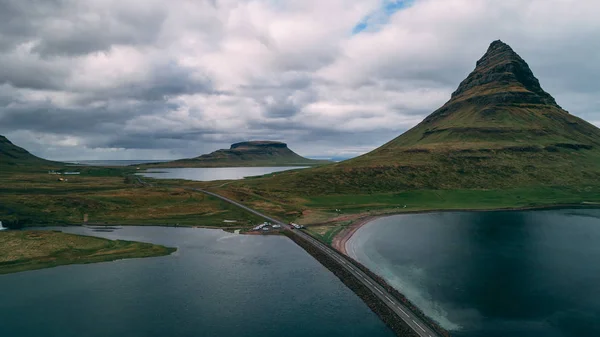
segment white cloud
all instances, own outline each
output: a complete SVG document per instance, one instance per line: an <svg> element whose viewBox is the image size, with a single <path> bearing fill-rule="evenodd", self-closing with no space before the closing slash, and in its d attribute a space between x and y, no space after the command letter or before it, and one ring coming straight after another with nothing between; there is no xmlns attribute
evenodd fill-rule
<svg viewBox="0 0 600 337"><path fill-rule="evenodd" d="M596 122L599 118L600 64L595 62L600 56L599 2L568 0L418 0L386 17L381 0L283 1L264 0L190 1L71 1L62 7L47 4L30 11L27 1L7 3L5 20L0 13L0 81L0 133L50 159L193 156L244 139L279 139L306 155L356 154L378 146L405 131L445 102L461 80L470 72L491 41L500 38L511 46L528 62L546 90L556 97L559 104L574 114ZM374 27L353 35L354 27L365 20Z"/></svg>

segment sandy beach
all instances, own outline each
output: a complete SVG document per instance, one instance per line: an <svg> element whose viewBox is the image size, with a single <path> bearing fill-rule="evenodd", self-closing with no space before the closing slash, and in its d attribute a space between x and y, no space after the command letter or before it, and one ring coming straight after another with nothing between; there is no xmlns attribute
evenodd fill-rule
<svg viewBox="0 0 600 337"><path fill-rule="evenodd" d="M382 216L365 216L367 217L360 218L355 221L349 226L341 231L333 238L332 243L332 247L344 255L348 256L346 248L346 244L348 241L357 230L364 225Z"/></svg>

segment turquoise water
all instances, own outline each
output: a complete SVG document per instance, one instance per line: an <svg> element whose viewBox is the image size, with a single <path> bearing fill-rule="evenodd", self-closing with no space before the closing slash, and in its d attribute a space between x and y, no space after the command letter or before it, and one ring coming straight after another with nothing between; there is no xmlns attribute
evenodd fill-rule
<svg viewBox="0 0 600 337"><path fill-rule="evenodd" d="M359 229L347 244L349 254L383 277L442 325L452 331L452 336L465 337L485 336L560 337L600 337L600 210L554 210L546 211L437 213L393 216L379 219Z"/></svg>
<svg viewBox="0 0 600 337"><path fill-rule="evenodd" d="M294 169L301 169L307 167L229 167L225 168L170 168L152 169L138 174L145 177L160 179L182 179L200 181L229 180L236 179L242 179L246 177L257 176Z"/></svg>
<svg viewBox="0 0 600 337"><path fill-rule="evenodd" d="M278 236L243 236L216 230L181 228L143 227L128 227L110 232L93 232L90 228L69 228L65 231L115 238L159 243L180 248L173 256L126 260L85 265L73 265L0 276L0 336L21 337L55 336L68 337L87 337L126 336L130 337L201 336L235 337L240 336L361 336L390 337L394 335L363 302L331 273L287 238Z"/></svg>

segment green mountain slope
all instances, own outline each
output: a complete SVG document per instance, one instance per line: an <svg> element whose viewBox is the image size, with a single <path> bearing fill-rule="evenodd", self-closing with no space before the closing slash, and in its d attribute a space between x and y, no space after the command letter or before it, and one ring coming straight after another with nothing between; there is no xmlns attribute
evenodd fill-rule
<svg viewBox="0 0 600 337"><path fill-rule="evenodd" d="M549 94L544 91L524 60L502 41L494 41L477 64L475 69L459 86L449 101L414 127L395 139L371 152L350 160L309 170L284 174L251 182L258 189L297 191L309 195L393 192L418 189L496 189L550 186L587 186L600 184L600 129L562 109Z"/></svg>
<svg viewBox="0 0 600 337"><path fill-rule="evenodd" d="M231 167L254 166L307 166L322 165L330 161L308 159L301 156L289 149L285 143L270 141L251 141L232 144L230 149L223 149L191 159L184 159L162 163L154 163L143 165L145 167Z"/></svg>
<svg viewBox="0 0 600 337"><path fill-rule="evenodd" d="M20 147L15 145L11 142L5 137L0 135L0 166L20 166L43 165L52 165L57 163L40 158L33 155L26 150Z"/></svg>

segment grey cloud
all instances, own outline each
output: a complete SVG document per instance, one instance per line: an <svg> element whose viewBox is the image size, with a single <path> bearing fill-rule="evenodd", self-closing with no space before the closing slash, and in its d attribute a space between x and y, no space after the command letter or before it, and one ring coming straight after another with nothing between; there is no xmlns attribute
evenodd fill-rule
<svg viewBox="0 0 600 337"><path fill-rule="evenodd" d="M279 118L290 117L296 114L300 111L301 107L296 105L288 99L283 101L271 103L266 103L266 111L268 117L272 117Z"/></svg>
<svg viewBox="0 0 600 337"><path fill-rule="evenodd" d="M8 84L17 88L25 88L43 90L57 90L62 88L71 71L68 66L68 62L63 60L43 61L31 55L20 55L13 53L0 54L0 64L3 64L0 68L0 84Z"/></svg>
<svg viewBox="0 0 600 337"><path fill-rule="evenodd" d="M42 20L54 17L66 7L67 2L62 0L1 0L0 3L0 37L0 51L4 51L12 49L19 44L27 41L35 37L37 31L43 28Z"/></svg>
<svg viewBox="0 0 600 337"><path fill-rule="evenodd" d="M169 1L0 0L0 133L17 138L43 155L73 156L79 148L83 156L98 153L103 156L147 155L153 151L174 157L193 156L248 139L271 139L284 141L301 154L309 155L363 152L382 144L403 132L409 125L390 125L392 121L417 120L435 110L469 73L491 40L501 37L528 61L544 87L570 112L596 122L599 118L598 84L600 48L596 42L599 27L588 24L586 29L561 30L562 38L528 29L525 21L508 20L515 32L493 20L480 27L483 14L472 8L478 19L460 18L464 27L455 29L450 18L443 31L434 28L447 17L390 21L389 25L401 25L412 21L416 27L399 27L390 39L377 39L378 32L370 32L355 39L349 35L354 22L348 26L348 36L330 37L310 30L331 28L305 26L308 21L298 13L284 13L288 6L282 6L269 15L263 13L274 2L264 2L244 11L245 1L236 4L212 1L212 5L199 1ZM144 54L143 66L132 77L102 76L103 67L112 72L135 65L122 64L130 57L135 59ZM79 146L26 143L32 134L49 140L76 137ZM355 121L382 119L369 132L354 126L340 132L339 125ZM300 25L265 22L280 15L286 18L299 18ZM327 123L310 123L316 114ZM110 56L123 50L128 52L111 61ZM231 8L241 9L235 16L228 12ZM330 67L335 70L330 78L325 74ZM482 0L481 9L493 4ZM82 74L90 76L89 81L81 81ZM274 31L274 27L298 33ZM231 125L240 126L231 133ZM96 60L89 70L89 60Z"/></svg>
<svg viewBox="0 0 600 337"><path fill-rule="evenodd" d="M164 64L162 65L157 65L150 70L148 77L141 80L127 83L118 83L111 87L104 89L92 90L81 90L77 88L72 88L72 90L81 94L79 102L82 103L104 100L116 100L121 99L147 101L163 101L171 97L182 95L203 93L206 94L221 94L222 92L214 90L211 79L205 75L197 73L197 70L185 68L174 64Z"/></svg>
<svg viewBox="0 0 600 337"><path fill-rule="evenodd" d="M45 56L64 55L79 55L108 50L114 45L140 45L152 43L156 38L164 19L164 13L152 12L140 17L130 13L116 13L116 15L107 12L104 16L91 20L82 18L71 23L68 27L48 28L42 33L44 39L34 47L33 51Z"/></svg>
<svg viewBox="0 0 600 337"><path fill-rule="evenodd" d="M24 103L15 102L0 109L0 130L5 132L11 130L28 130L43 133L66 134L82 136L97 133L105 134L118 131L124 127L124 123L140 115L160 114L164 112L163 104L141 103L130 105L108 105L104 107L91 107L87 106L68 108L59 108L48 102Z"/></svg>
<svg viewBox="0 0 600 337"><path fill-rule="evenodd" d="M107 8L109 3L85 2L74 0L1 0L0 5L0 32L0 50L10 50L21 44L29 42L34 43L33 51L45 57L61 55L82 55L94 52L109 50L115 44L129 45L151 44L155 40L166 17L163 9L150 6L135 8L124 3L120 6Z"/></svg>

